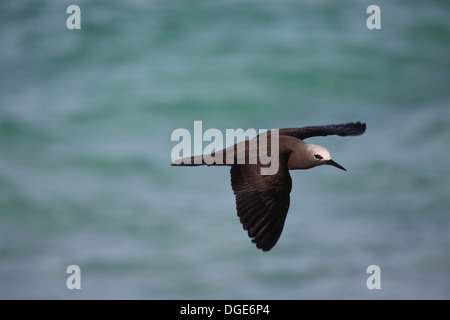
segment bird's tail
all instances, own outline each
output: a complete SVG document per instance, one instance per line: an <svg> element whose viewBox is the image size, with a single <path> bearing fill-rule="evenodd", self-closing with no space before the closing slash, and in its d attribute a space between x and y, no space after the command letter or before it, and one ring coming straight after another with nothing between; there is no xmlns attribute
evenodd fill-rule
<svg viewBox="0 0 450 320"><path fill-rule="evenodd" d="M202 155L198 156L196 156L181 158L174 161L173 162L171 165L172 166L195 166L206 165Z"/></svg>
<svg viewBox="0 0 450 320"><path fill-rule="evenodd" d="M225 159L220 159L222 161L217 161L218 159L216 158L211 158L216 154L212 153L214 154L206 155L200 155L189 157L181 158L174 161L171 165L172 166L199 166L206 165L211 166L209 165L218 166L228 166L232 164L226 164L226 163Z"/></svg>

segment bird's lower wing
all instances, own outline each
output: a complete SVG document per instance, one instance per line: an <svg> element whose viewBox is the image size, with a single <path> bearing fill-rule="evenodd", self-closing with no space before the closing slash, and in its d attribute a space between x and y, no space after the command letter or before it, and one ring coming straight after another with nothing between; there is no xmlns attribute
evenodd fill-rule
<svg viewBox="0 0 450 320"><path fill-rule="evenodd" d="M264 251L270 250L277 242L282 232L289 206L290 198L290 193L292 185L291 178L285 165L281 165L276 175L260 175L260 165L245 164L245 165L234 164L231 169L231 182L234 193L236 197L236 204L237 212L244 229L248 231L248 235L252 238L252 242L256 243L256 246Z"/></svg>
<svg viewBox="0 0 450 320"><path fill-rule="evenodd" d="M357 122L355 123L351 123L334 125L316 126L307 127L301 128L288 128L279 130L279 135L286 135L295 137L302 140L310 137L319 136L335 135L342 136L355 136L360 135L364 133L366 129L366 123Z"/></svg>

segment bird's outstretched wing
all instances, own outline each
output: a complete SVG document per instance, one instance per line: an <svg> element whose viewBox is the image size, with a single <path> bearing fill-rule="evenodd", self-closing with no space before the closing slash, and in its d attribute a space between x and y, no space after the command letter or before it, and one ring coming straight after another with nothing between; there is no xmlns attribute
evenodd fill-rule
<svg viewBox="0 0 450 320"><path fill-rule="evenodd" d="M292 186L292 181L287 168L286 161L280 161L280 166L277 174L271 175L260 175L260 165L244 164L234 164L230 170L232 187L236 198L236 204L237 212L244 229L248 231L249 236L259 249L266 251L270 250L277 242L282 232L289 207L290 199L290 193Z"/></svg>
<svg viewBox="0 0 450 320"><path fill-rule="evenodd" d="M279 130L279 135L286 135L295 137L299 139L303 140L310 137L319 136L335 135L344 136L355 136L360 135L364 133L366 129L366 123L357 122L356 123L352 123L333 125L317 126L313 126L301 128L288 128Z"/></svg>

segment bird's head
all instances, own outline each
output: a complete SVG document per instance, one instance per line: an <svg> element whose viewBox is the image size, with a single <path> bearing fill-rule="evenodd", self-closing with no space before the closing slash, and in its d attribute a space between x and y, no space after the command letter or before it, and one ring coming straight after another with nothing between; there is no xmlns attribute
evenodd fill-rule
<svg viewBox="0 0 450 320"><path fill-rule="evenodd" d="M321 146L310 144L309 144L307 148L308 152L308 159L310 163L314 166L325 165L331 165L342 170L346 171L346 169L331 159L331 157L329 151L325 148Z"/></svg>

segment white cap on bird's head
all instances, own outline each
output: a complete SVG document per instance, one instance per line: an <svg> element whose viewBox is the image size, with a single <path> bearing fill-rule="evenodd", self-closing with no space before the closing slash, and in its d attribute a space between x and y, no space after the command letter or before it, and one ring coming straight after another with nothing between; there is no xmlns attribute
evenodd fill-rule
<svg viewBox="0 0 450 320"><path fill-rule="evenodd" d="M308 155L309 159L315 164L315 166L327 164L325 165L331 165L345 171L347 170L333 160L331 158L329 151L325 148L321 146L312 144L308 144L306 148Z"/></svg>

